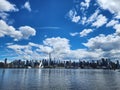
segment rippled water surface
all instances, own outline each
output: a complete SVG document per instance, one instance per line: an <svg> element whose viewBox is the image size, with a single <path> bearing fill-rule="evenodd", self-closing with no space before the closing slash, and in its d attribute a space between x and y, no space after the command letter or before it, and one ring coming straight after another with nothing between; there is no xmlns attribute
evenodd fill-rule
<svg viewBox="0 0 120 90"><path fill-rule="evenodd" d="M116 71L108 70L95 70L89 69L91 70L85 69L0 69L0 90L120 90L120 72Z"/></svg>

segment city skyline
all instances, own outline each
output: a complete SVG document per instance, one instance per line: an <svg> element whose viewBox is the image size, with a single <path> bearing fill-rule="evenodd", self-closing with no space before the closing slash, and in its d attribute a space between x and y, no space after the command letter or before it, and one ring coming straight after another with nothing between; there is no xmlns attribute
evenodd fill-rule
<svg viewBox="0 0 120 90"><path fill-rule="evenodd" d="M109 0L109 2L106 0L34 0L36 1L30 0L24 0L20 1L16 0L1 0L0 3L0 59L1 61L5 59L6 58L11 61L17 59L30 59L28 60L37 59L47 59L49 58L49 54L51 54L52 59L63 60L97 60L104 57L105 58L109 58L112 60L119 60L120 58L120 41L119 43L120 37L120 6L119 8L120 1L118 0Z"/></svg>

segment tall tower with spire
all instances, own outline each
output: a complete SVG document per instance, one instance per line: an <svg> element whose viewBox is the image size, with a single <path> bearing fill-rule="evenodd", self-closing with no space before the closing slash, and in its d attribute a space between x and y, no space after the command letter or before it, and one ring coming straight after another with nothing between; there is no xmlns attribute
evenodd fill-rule
<svg viewBox="0 0 120 90"><path fill-rule="evenodd" d="M52 65L51 64L51 53L49 53L49 57L48 66Z"/></svg>
<svg viewBox="0 0 120 90"><path fill-rule="evenodd" d="M4 66L6 69L7 65L7 58L5 58L4 62Z"/></svg>

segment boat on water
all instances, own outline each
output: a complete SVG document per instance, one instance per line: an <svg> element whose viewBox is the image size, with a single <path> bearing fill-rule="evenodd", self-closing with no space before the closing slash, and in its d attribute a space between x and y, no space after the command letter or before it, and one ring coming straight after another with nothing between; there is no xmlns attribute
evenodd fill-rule
<svg viewBox="0 0 120 90"><path fill-rule="evenodd" d="M30 69L33 67L29 66L26 68Z"/></svg>
<svg viewBox="0 0 120 90"><path fill-rule="evenodd" d="M39 68L43 68L44 67L42 61L40 61L40 63L38 67Z"/></svg>
<svg viewBox="0 0 120 90"><path fill-rule="evenodd" d="M39 64L31 66L32 65L26 67L29 69L34 68L44 68L42 61L40 61Z"/></svg>

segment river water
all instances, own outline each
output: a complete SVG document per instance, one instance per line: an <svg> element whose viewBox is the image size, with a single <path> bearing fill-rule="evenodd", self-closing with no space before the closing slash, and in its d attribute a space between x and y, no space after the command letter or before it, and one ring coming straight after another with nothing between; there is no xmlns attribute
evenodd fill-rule
<svg viewBox="0 0 120 90"><path fill-rule="evenodd" d="M0 69L0 90L120 90L120 72L111 70L106 70L88 69Z"/></svg>

